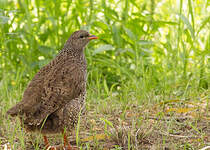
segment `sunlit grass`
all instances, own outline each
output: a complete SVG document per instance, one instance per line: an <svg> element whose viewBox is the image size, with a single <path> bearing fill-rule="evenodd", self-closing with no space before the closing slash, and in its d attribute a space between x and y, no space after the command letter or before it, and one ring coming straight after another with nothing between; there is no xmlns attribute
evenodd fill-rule
<svg viewBox="0 0 210 150"><path fill-rule="evenodd" d="M35 0L31 1L10 1L2 0L0 4L0 102L0 137L5 134L4 139L18 149L27 147L27 142L31 140L22 130L19 123L15 124L13 120L5 119L5 112L16 103L21 100L22 94L28 83L39 69L53 58L62 47L72 32L79 29L85 29L98 36L99 40L90 43L85 51L88 64L87 105L87 123L91 128L86 129L81 118L80 126L76 132L76 145L86 149L101 149L107 146L106 140L102 142L96 139L82 144L80 134L97 137L96 133L102 133L110 136L112 144L115 149L134 149L138 147L143 148L148 139L155 141L151 133L161 130L156 135L159 142L156 148L170 147L187 148L202 148L206 143L205 137L207 133L199 130L202 126L199 122L199 117L203 115L208 119L201 120L204 126L209 118L209 61L210 38L209 25L210 16L207 1L173 1L169 0L163 1L128 0L118 1L91 1L87 0L77 1L50 0L42 1ZM182 131L181 126L191 128L199 138L193 142L200 142L199 147L187 140L181 141L171 140L169 135ZM191 116L192 118L182 123L174 121L179 111L198 104L200 106L194 110L185 112L185 116ZM154 122L149 130L146 126L151 126L149 118L152 114L161 119L157 122ZM41 141L38 136L32 145L35 149L39 149ZM166 119L167 128L161 120ZM136 138L143 142L137 143ZM1 146L6 142L0 141ZM174 127L181 127L178 131ZM130 122L136 122L136 126ZM103 131L97 129L103 127ZM128 111L131 115L129 120ZM113 127L106 124L111 123ZM171 120L167 120L168 115Z"/></svg>

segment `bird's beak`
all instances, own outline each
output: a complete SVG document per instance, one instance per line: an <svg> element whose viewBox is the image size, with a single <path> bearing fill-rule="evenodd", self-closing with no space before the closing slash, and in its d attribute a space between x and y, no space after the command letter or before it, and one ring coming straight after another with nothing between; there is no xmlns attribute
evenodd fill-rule
<svg viewBox="0 0 210 150"><path fill-rule="evenodd" d="M89 35L88 39L97 39L99 38L94 35Z"/></svg>

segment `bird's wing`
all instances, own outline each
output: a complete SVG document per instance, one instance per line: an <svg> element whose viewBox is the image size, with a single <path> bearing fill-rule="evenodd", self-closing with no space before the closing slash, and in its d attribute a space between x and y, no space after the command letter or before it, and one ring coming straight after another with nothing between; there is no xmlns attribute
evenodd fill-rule
<svg viewBox="0 0 210 150"><path fill-rule="evenodd" d="M72 65L64 65L66 66L61 66L53 67L57 69L51 69L51 70L45 78L44 80L37 82L36 83L37 79L32 80L28 87L24 92L23 101L28 102L24 104L23 105L24 119L24 123L31 125L40 125L41 122L49 115L60 108L61 108L66 104L73 99L78 97L79 95L85 91L85 78L84 74L78 66ZM35 85L38 83L40 85Z"/></svg>
<svg viewBox="0 0 210 150"><path fill-rule="evenodd" d="M28 110L32 112L35 111L35 107L31 107L36 105L38 103L41 98L41 93L43 89L43 85L44 77L48 74L50 69L50 65L48 64L40 69L40 70L33 78L29 83L25 91L24 92L22 101L21 101L17 104L8 110L7 113L8 114L12 116L23 115L24 112Z"/></svg>

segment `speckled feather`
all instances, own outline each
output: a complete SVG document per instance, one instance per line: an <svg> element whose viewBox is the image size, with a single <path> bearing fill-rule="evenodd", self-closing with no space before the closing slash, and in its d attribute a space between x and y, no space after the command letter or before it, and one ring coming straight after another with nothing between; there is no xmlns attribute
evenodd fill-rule
<svg viewBox="0 0 210 150"><path fill-rule="evenodd" d="M72 129L77 122L80 109L84 106L86 89L86 62L85 57L83 51L86 45L90 40L87 38L82 38L89 36L88 31L80 30L73 33L64 46L64 47L56 57L48 64L42 68L40 70L34 77L29 84L24 93L21 101L13 107L9 109L7 113L12 116L19 116L23 123L25 128L30 131L34 131L38 130L42 127L41 133L55 133L60 132L63 128Z"/></svg>

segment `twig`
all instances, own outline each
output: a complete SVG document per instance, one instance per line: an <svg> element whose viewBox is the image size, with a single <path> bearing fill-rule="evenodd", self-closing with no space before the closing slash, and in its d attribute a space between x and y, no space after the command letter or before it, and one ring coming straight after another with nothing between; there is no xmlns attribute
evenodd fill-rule
<svg viewBox="0 0 210 150"><path fill-rule="evenodd" d="M161 134L167 136L175 137L182 138L198 138L198 136L188 136L178 135L170 134L162 132L158 132Z"/></svg>
<svg viewBox="0 0 210 150"><path fill-rule="evenodd" d="M210 146L207 146L205 147L199 150L206 150L210 149Z"/></svg>
<svg viewBox="0 0 210 150"><path fill-rule="evenodd" d="M173 119L177 121L181 121L189 119L192 119L192 117L167 117L163 118L153 117L145 117L145 119L150 119L164 121L169 121Z"/></svg>
<svg viewBox="0 0 210 150"><path fill-rule="evenodd" d="M137 148L137 146L138 141L137 143L138 139L137 141L138 132L140 131L140 127L136 132L135 137L135 143Z"/></svg>

